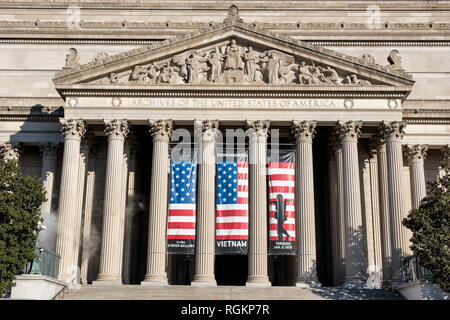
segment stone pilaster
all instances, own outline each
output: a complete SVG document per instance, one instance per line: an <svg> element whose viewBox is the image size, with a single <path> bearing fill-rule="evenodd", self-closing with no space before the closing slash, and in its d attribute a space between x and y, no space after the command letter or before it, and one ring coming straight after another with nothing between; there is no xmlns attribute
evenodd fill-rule
<svg viewBox="0 0 450 320"><path fill-rule="evenodd" d="M42 163L41 178L44 189L46 192L46 200L41 206L41 213L44 215L52 213L52 201L53 189L54 177L56 169L57 161L57 157L59 148L59 144L53 143L51 142L41 143L40 147L42 156Z"/></svg>
<svg viewBox="0 0 450 320"><path fill-rule="evenodd" d="M96 173L95 169L96 163L96 152L99 144L95 141L92 135L88 142L89 152L89 157L87 163L86 185L85 190L84 216L83 219L83 236L82 247L81 270L81 280L83 284L87 284L88 270L91 246L91 234L93 207L94 200L95 182Z"/></svg>
<svg viewBox="0 0 450 320"><path fill-rule="evenodd" d="M196 121L195 125L197 129L201 129L202 150L200 155L201 161L199 173L198 204L196 232L196 248L195 273L192 285L215 286L216 284L214 272L215 244L215 143L218 131L219 121L204 120L206 121Z"/></svg>
<svg viewBox="0 0 450 320"><path fill-rule="evenodd" d="M363 266L363 240L361 198L359 175L358 152L357 144L362 126L362 121L338 122L339 133L342 145L343 179L344 212L345 220L345 244L346 250L345 259L345 266L346 270L345 281L345 286L354 286L362 284L364 271L362 270Z"/></svg>
<svg viewBox="0 0 450 320"><path fill-rule="evenodd" d="M83 120L67 119L60 120L62 127L62 132L65 137L60 187L58 218L58 225L56 245L56 251L61 257L59 265L59 274L58 278L61 280L68 280L77 272L78 264L78 255L74 255L74 247L79 236L76 232L75 226L77 222L77 200L78 178L80 155L80 141L86 130Z"/></svg>
<svg viewBox="0 0 450 320"><path fill-rule="evenodd" d="M450 174L450 144L446 144L441 150L441 151L443 158L441 163L441 167L439 167L439 176L441 177L445 175L446 174Z"/></svg>
<svg viewBox="0 0 450 320"><path fill-rule="evenodd" d="M270 123L268 120L263 121L257 120L255 121L247 121L249 137L249 230L248 271L247 286L271 286L268 276L267 245L268 236L267 223L267 198L266 177L267 139Z"/></svg>
<svg viewBox="0 0 450 320"><path fill-rule="evenodd" d="M404 193L403 182L402 178L403 174L403 161L401 140L404 134L404 128L407 124L403 121L383 122L381 132L386 142L387 176L390 213L391 239L392 271L392 286L403 282L403 277L402 273L403 267L403 260L409 252L409 242L407 235L406 228L402 225L402 221L406 214L403 201Z"/></svg>
<svg viewBox="0 0 450 320"><path fill-rule="evenodd" d="M105 120L105 130L108 140L104 204L103 218L102 239L100 258L99 274L94 284L120 284L122 281L121 277L123 245L124 223L124 211L121 209L122 195L124 140L128 133L128 125L126 120Z"/></svg>
<svg viewBox="0 0 450 320"><path fill-rule="evenodd" d="M301 287L318 285L317 277L316 252L315 218L314 201L313 159L312 150L312 141L315 133L316 121L293 121L292 126L292 132L296 139L296 144L297 148L296 153L296 187L297 199L296 204L297 220L296 224L298 237L297 241L298 251L298 265L296 286Z"/></svg>
<svg viewBox="0 0 450 320"><path fill-rule="evenodd" d="M173 122L170 120L158 120L156 121L149 121L150 125L150 132L153 139L152 174L151 178L149 224L147 267L147 271L144 280L141 284L158 285L168 285L166 270L166 249L167 209L169 168L168 155L169 142L173 128Z"/></svg>
<svg viewBox="0 0 450 320"><path fill-rule="evenodd" d="M406 145L404 150L407 157L409 161L410 170L411 190L411 200L412 208L415 209L419 207L421 201L426 195L426 185L424 167L424 161L426 157L427 153L428 147L427 145L419 145Z"/></svg>

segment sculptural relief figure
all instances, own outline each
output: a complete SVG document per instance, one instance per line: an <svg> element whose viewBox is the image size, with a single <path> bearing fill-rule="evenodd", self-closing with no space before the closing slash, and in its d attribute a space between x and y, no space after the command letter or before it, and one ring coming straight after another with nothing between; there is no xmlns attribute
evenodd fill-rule
<svg viewBox="0 0 450 320"><path fill-rule="evenodd" d="M268 57L266 68L268 83L271 84L277 84L278 82L278 76L280 65L280 61L272 52Z"/></svg>
<svg viewBox="0 0 450 320"><path fill-rule="evenodd" d="M321 73L320 77L319 79L325 83L330 84L338 84L339 82L339 77L337 72L329 66L327 66L324 68L319 66L318 68Z"/></svg>
<svg viewBox="0 0 450 320"><path fill-rule="evenodd" d="M226 49L224 68L226 70L230 70L228 69L234 70L239 69L243 70L244 69L244 65L243 61L241 57L240 49L236 44L236 43L235 39L232 39L230 44Z"/></svg>
<svg viewBox="0 0 450 320"><path fill-rule="evenodd" d="M343 80L343 84L352 85L364 86L368 86L372 84L367 80L358 79L357 75L355 74L351 74L353 75L348 76Z"/></svg>
<svg viewBox="0 0 450 320"><path fill-rule="evenodd" d="M375 64L375 60L373 56L369 54L364 54L361 56L361 60L362 59L364 64Z"/></svg>
<svg viewBox="0 0 450 320"><path fill-rule="evenodd" d="M66 59L64 68L72 68L78 66L79 66L78 59L79 61L78 53L76 49L74 48L70 48L66 56Z"/></svg>
<svg viewBox="0 0 450 320"><path fill-rule="evenodd" d="M210 81L214 82L218 81L220 76L222 73L222 61L224 60L222 54L220 53L218 48L215 48L215 50L211 52L207 62L209 62L211 66L210 73Z"/></svg>
<svg viewBox="0 0 450 320"><path fill-rule="evenodd" d="M401 57L397 54L399 54L399 51L395 49L391 51L387 59L390 64L386 66L386 69L389 71L404 71L404 70L401 65Z"/></svg>
<svg viewBox="0 0 450 320"><path fill-rule="evenodd" d="M310 85L315 84L321 84L322 82L320 79L321 75L322 75L319 67L316 67L313 62L313 66L307 65L305 61L302 61L298 69L299 73L298 76L298 80L300 84L306 84Z"/></svg>
<svg viewBox="0 0 450 320"><path fill-rule="evenodd" d="M139 65L136 65L133 69L131 75L130 73L129 81L132 82L142 83L146 83L150 80L147 77L147 67Z"/></svg>
<svg viewBox="0 0 450 320"><path fill-rule="evenodd" d="M207 61L207 58L200 56L197 51L193 51L186 60L187 74L187 79L188 83L196 84L200 82L202 79L201 74L206 71L209 70L204 63Z"/></svg>
<svg viewBox="0 0 450 320"><path fill-rule="evenodd" d="M257 80L256 74L257 74L258 67L257 63L259 62L259 56L260 56L257 52L253 51L253 47L248 47L248 51L244 54L245 66L245 72L247 76L247 81L251 83Z"/></svg>

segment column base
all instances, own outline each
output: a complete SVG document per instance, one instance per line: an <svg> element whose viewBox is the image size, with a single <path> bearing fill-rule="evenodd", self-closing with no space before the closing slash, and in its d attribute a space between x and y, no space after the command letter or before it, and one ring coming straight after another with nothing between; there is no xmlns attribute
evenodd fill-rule
<svg viewBox="0 0 450 320"><path fill-rule="evenodd" d="M146 275L141 283L142 284L147 284L152 285L152 283L155 283L155 285L168 285L168 281L166 273L161 275ZM158 284L159 283L161 284Z"/></svg>
<svg viewBox="0 0 450 320"><path fill-rule="evenodd" d="M271 282L270 282L268 277L266 276L249 276L246 283L246 286L251 287L271 287Z"/></svg>
<svg viewBox="0 0 450 320"><path fill-rule="evenodd" d="M146 286L168 286L169 284L167 280L165 281L155 281L145 280L141 282L141 285Z"/></svg>
<svg viewBox="0 0 450 320"><path fill-rule="evenodd" d="M306 288L304 289L313 288L321 288L322 286L320 282L312 281L297 281L295 285L298 288Z"/></svg>
<svg viewBox="0 0 450 320"><path fill-rule="evenodd" d="M92 282L92 285L97 286L113 286L122 285L124 284L120 281L113 281L101 280L97 280Z"/></svg>
<svg viewBox="0 0 450 320"><path fill-rule="evenodd" d="M195 280L191 282L191 286L198 287L215 287L217 286L217 282L215 280L209 281L198 281Z"/></svg>

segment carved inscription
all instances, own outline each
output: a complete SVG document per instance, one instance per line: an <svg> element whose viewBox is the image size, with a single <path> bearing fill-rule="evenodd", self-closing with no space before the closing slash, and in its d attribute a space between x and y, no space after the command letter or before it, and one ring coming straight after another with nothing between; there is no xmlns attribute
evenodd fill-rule
<svg viewBox="0 0 450 320"><path fill-rule="evenodd" d="M173 108L226 108L271 109L282 108L305 109L327 109L342 108L344 107L342 102L338 103L336 100L326 99L204 99L182 98L137 98L132 100L132 106L137 107Z"/></svg>

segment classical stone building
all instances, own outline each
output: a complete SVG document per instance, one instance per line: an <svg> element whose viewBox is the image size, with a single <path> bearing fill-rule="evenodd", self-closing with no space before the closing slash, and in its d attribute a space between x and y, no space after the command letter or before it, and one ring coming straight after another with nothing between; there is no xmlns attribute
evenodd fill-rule
<svg viewBox="0 0 450 320"><path fill-rule="evenodd" d="M409 243L410 234L400 223L410 209L418 206L426 191L426 182L437 178L442 158L449 155L450 133L450 21L450 2L410 1L407 6L401 1L175 1L154 3L147 1L38 1L2 1L0 17L0 137L3 159L18 158L25 173L41 177L49 198L42 208L48 229L40 235L42 244L60 255L59 278L66 281L79 268L82 283L229 285L360 285L378 274L386 286L403 282L404 258L410 254ZM216 191L216 154L230 146L228 133L245 132L243 146L249 157L248 180L248 253L221 256L215 252ZM179 144L199 150L196 206L195 251L189 254L170 253L166 247L172 152ZM292 151L295 155L295 254L279 255L268 252L267 151Z"/></svg>

